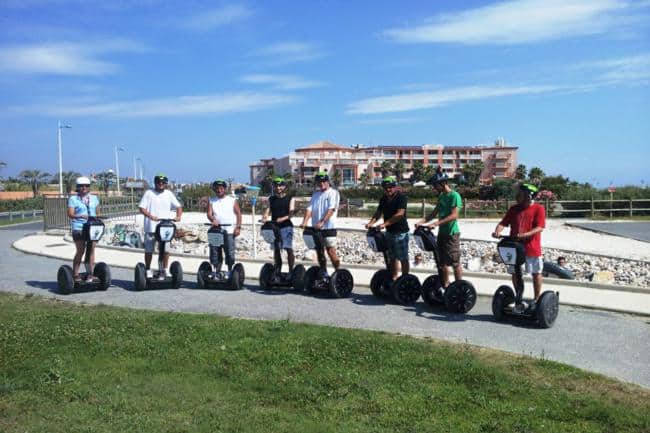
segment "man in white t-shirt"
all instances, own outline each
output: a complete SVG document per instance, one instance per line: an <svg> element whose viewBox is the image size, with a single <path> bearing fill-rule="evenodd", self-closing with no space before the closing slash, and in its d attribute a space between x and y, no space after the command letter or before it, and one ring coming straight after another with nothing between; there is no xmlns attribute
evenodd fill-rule
<svg viewBox="0 0 650 433"><path fill-rule="evenodd" d="M321 231L324 242L324 248L329 256L332 264L337 271L341 263L336 252L336 219L340 199L338 191L330 187L329 177L326 172L319 172L315 177L315 181L317 189L312 196L309 206L307 208L301 227L304 228L310 217L313 228ZM317 250L318 261L321 269L326 269L327 262L323 249Z"/></svg>
<svg viewBox="0 0 650 433"><path fill-rule="evenodd" d="M154 189L146 191L139 204L139 210L145 216L144 221L144 237L145 257L146 277L150 278L154 277L150 268L155 244L155 238L156 222L162 219L173 219L180 222L182 214L182 207L180 203L172 192L166 189L168 182L168 178L163 174L159 174L154 177ZM164 280L168 267L169 253L165 252L163 258L164 272L158 277ZM172 215L172 208L177 212L174 219Z"/></svg>
<svg viewBox="0 0 650 433"><path fill-rule="evenodd" d="M227 251L228 255L224 258L230 272L235 262L235 254L236 246L235 239L240 233L242 221L242 217L240 208L236 198L226 194L227 186L227 182L218 178L212 184L212 188L217 197L210 197L207 213L207 218L214 227L221 226L226 232L223 247L210 246L210 262L213 267L213 271L220 272L223 262L223 251Z"/></svg>

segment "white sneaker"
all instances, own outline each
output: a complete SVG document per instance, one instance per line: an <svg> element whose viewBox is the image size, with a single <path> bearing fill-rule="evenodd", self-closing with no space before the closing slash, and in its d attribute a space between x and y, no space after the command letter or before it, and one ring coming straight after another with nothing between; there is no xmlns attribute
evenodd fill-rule
<svg viewBox="0 0 650 433"><path fill-rule="evenodd" d="M146 272L146 278L149 279L153 278L153 273L151 269L147 269Z"/></svg>
<svg viewBox="0 0 650 433"><path fill-rule="evenodd" d="M161 281L165 280L166 276L166 271L164 270L160 272L158 276L158 279Z"/></svg>

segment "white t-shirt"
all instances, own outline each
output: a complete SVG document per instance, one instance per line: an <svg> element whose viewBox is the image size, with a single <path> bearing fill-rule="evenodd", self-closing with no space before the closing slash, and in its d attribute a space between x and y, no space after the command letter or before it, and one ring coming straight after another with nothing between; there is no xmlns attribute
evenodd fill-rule
<svg viewBox="0 0 650 433"><path fill-rule="evenodd" d="M234 210L236 199L231 196L226 195L222 198L214 197L210 197L210 206L212 207L213 215L220 224L224 225L223 229L228 233L233 234L236 223L236 216Z"/></svg>
<svg viewBox="0 0 650 433"><path fill-rule="evenodd" d="M171 211L182 206L175 196L171 191L167 190L160 192L153 190L147 190L143 196L139 204L139 208L144 208L148 213L160 219L172 219L176 217ZM144 233L154 233L157 222L153 221L149 218L145 216L144 223Z"/></svg>
<svg viewBox="0 0 650 433"><path fill-rule="evenodd" d="M322 229L332 229L336 228L336 220L339 203L339 195L338 191L332 188L329 188L325 191L317 191L313 194L309 205L312 213L312 226L315 226L324 216L329 209L334 209L334 213L323 226Z"/></svg>

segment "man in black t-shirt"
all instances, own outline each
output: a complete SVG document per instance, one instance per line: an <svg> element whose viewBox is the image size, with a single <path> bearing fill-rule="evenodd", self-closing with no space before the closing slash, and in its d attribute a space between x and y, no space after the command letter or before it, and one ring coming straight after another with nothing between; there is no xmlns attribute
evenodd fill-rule
<svg viewBox="0 0 650 433"><path fill-rule="evenodd" d="M286 249L289 268L290 273L293 269L295 261L295 257L292 246L293 236L293 226L291 219L295 209L295 205L294 198L287 195L286 186L286 181L281 177L275 177L273 181L274 194L269 197L269 206L265 211L263 217L264 222L268 220L270 215L272 221L278 224L280 231L280 239L276 239L278 248L274 248L274 258L276 267L281 270L282 262L281 249Z"/></svg>
<svg viewBox="0 0 650 433"><path fill-rule="evenodd" d="M370 228L378 220L383 217L383 222L379 227L386 230L385 236L388 248L388 255L390 268L393 280L397 280L400 269L399 263L401 265L402 275L409 274L410 266L408 255L409 233L409 228L406 217L407 201L407 197L397 189L397 182L395 176L388 176L382 180L382 185L384 192L377 209L370 221L366 224L366 228Z"/></svg>

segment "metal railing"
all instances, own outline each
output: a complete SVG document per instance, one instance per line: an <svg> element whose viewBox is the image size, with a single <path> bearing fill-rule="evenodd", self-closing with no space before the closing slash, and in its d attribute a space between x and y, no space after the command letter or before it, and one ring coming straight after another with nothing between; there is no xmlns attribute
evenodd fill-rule
<svg viewBox="0 0 650 433"><path fill-rule="evenodd" d="M29 219L34 219L38 216L43 215L43 210L39 210L33 209L35 210L26 210L6 212L0 212L0 220L9 221L10 223L14 221Z"/></svg>
<svg viewBox="0 0 650 433"><path fill-rule="evenodd" d="M139 212L137 205L141 197L129 196L112 197L100 196L99 214L101 218L124 221L134 221ZM70 225L70 221L67 215L67 208L68 196L62 197L44 197L43 219L44 227L44 231L55 229L67 229Z"/></svg>

